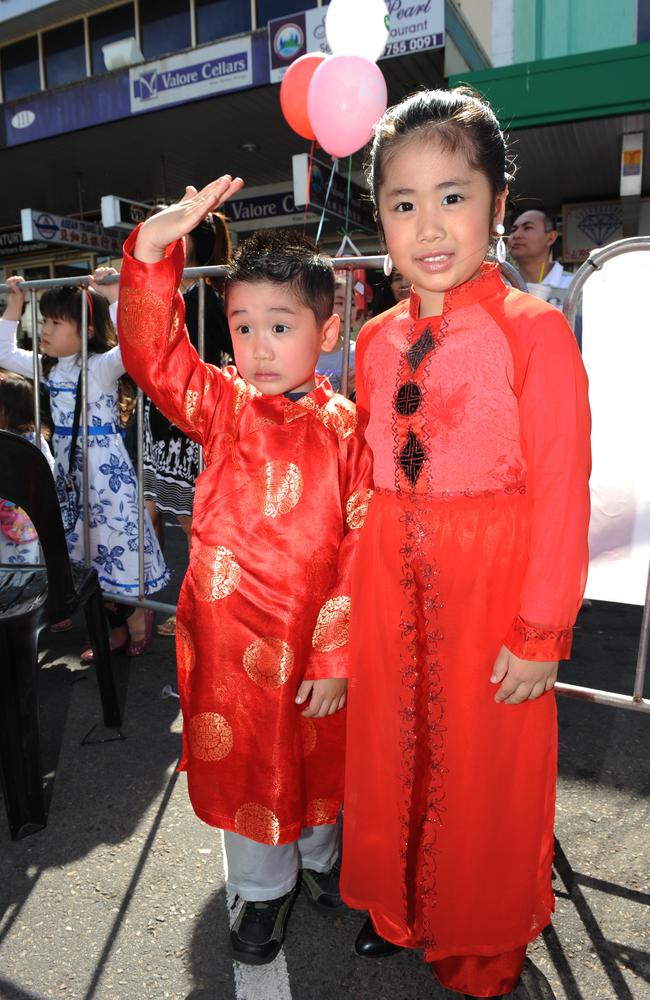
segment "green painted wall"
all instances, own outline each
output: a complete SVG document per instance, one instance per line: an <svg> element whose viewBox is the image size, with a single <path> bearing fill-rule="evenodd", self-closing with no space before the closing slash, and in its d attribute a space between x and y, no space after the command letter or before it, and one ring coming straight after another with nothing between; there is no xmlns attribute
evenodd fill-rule
<svg viewBox="0 0 650 1000"><path fill-rule="evenodd" d="M514 62L519 63L633 45L636 41L637 0L515 0L514 53Z"/></svg>

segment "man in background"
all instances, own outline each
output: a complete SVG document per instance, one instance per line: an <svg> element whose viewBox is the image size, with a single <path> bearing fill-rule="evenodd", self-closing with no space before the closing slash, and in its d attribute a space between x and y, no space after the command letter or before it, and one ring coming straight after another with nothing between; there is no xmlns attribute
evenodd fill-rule
<svg viewBox="0 0 650 1000"><path fill-rule="evenodd" d="M573 275L564 270L560 262L551 260L551 250L559 236L553 217L542 209L534 209L523 212L515 219L511 228L509 243L509 254L527 283L529 291L561 308L566 288L570 285Z"/></svg>

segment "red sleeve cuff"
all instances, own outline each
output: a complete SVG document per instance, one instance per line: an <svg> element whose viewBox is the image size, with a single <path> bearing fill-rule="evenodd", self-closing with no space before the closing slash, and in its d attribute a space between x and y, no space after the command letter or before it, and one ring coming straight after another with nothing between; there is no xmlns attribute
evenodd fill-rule
<svg viewBox="0 0 650 1000"><path fill-rule="evenodd" d="M573 631L572 627L553 629L532 625L528 623L518 616L514 619L504 640L504 645L515 655L524 660L539 661L552 661L570 658Z"/></svg>
<svg viewBox="0 0 650 1000"><path fill-rule="evenodd" d="M172 283L175 290L179 285L185 265L185 250L183 240L176 241L166 246L163 258L155 263L146 263L133 256L138 235L143 224L139 224L128 236L123 245L123 268L135 286L149 287L152 283L156 285Z"/></svg>

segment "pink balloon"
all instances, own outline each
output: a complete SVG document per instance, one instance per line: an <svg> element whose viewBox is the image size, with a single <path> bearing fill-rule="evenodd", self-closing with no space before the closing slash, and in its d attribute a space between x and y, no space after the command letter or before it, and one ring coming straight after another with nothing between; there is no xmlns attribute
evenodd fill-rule
<svg viewBox="0 0 650 1000"><path fill-rule="evenodd" d="M387 108L387 88L382 72L376 64L363 57L351 55L334 56L327 57L316 70L309 86L307 105L310 123L317 140L324 150L333 156L340 157L350 155L364 146L372 134L372 129Z"/></svg>

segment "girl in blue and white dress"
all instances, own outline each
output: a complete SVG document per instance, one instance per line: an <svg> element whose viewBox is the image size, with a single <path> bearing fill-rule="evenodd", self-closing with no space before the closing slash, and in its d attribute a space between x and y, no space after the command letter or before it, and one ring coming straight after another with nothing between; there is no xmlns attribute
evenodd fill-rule
<svg viewBox="0 0 650 1000"><path fill-rule="evenodd" d="M90 545L89 562L97 571L103 592L107 595L138 597L138 515L136 474L121 436L119 380L125 371L106 299L101 295L69 286L60 286L44 291L39 304L42 317L40 370L49 398L54 427L53 442L56 478L61 479L68 471L75 403L81 365L81 325L82 295L88 296L88 476ZM29 377L33 370L32 352L19 349L16 344L16 330L24 302L20 277L6 280L10 289L7 306L0 322L0 366ZM127 655L140 655L150 644L154 613L140 608L126 616L119 604L117 612L108 613L112 623L111 646L114 651L126 650ZM164 587L170 577L149 518L145 515L144 546L144 592L149 596ZM83 511L81 505L75 527L66 534L71 562L84 566L83 535ZM82 456L80 428L73 472L79 498L82 494ZM92 652L86 651L81 658L92 659Z"/></svg>
<svg viewBox="0 0 650 1000"><path fill-rule="evenodd" d="M17 566L32 565L40 561L38 536L31 520L22 509L6 499L0 499L0 563ZM30 381L16 374L3 373L0 377L0 429L11 432L36 444L36 437L34 425L34 390ZM54 460L46 438L50 433L43 427L40 439L40 448L47 460L51 470L54 471Z"/></svg>

